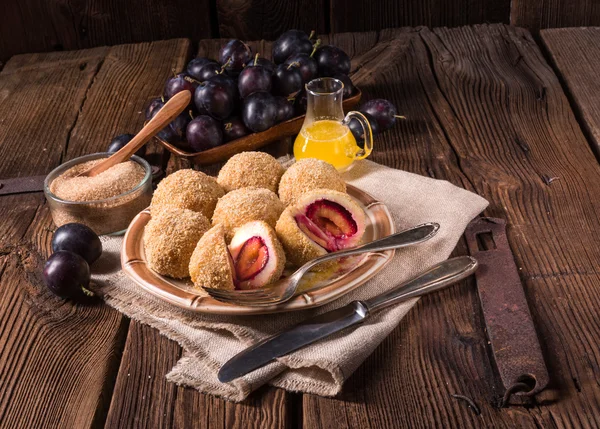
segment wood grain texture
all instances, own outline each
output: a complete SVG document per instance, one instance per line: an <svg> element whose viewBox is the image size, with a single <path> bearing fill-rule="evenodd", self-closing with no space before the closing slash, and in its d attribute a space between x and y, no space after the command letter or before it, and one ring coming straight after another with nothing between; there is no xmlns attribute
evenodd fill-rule
<svg viewBox="0 0 600 429"><path fill-rule="evenodd" d="M211 8L208 0L193 1L183 0L128 0L124 1L106 0L27 0L21 1L9 0L0 2L0 60L6 60L13 54L55 50L71 50L98 46L186 37L196 40L212 36L213 24L216 31L216 23L211 23Z"/></svg>
<svg viewBox="0 0 600 429"><path fill-rule="evenodd" d="M509 23L510 6L511 2L507 0L454 0L450 1L440 0L410 1L378 0L364 0L349 2L342 0L331 0L329 13L331 25L329 30L333 33L345 32L368 31L407 26L456 26L490 22Z"/></svg>
<svg viewBox="0 0 600 429"><path fill-rule="evenodd" d="M383 32L372 51L352 61L362 64L354 78L368 95L392 99L407 118L375 142L374 159L385 164L447 180L483 195L492 203L485 214L509 220L509 240L517 260L554 384L534 403L525 408L496 409L492 404L501 392L494 391L494 368L488 357L479 306L471 283L422 299L398 327L349 380L339 398L331 399L303 396L305 427L568 427L597 426L600 397L597 348L593 345L600 333L594 319L597 298L592 285L598 283L597 260L600 256L600 247L593 236L598 227L599 199L592 197L600 191L600 169L583 136L558 81L527 32L503 26L480 26L455 29ZM454 393L472 398L482 411L479 416L462 401L451 397ZM460 244L456 253L465 252Z"/></svg>
<svg viewBox="0 0 600 429"><path fill-rule="evenodd" d="M275 0L216 0L216 4L218 16L219 35L223 38L238 38L244 40L254 40L263 39L274 40L282 33L290 29L300 29L309 33L313 30L319 33L326 32L327 24L325 10L327 4L325 0L310 0L306 1L298 0L279 1Z"/></svg>
<svg viewBox="0 0 600 429"><path fill-rule="evenodd" d="M44 257L48 254L52 228L42 194L37 193L0 198L0 212L3 218L0 228L2 247L0 254L0 383L0 427L89 427L101 422L109 403L111 388L126 330L126 321L119 313L104 306L77 306L54 297L44 286L41 277ZM45 173L59 164L81 105L106 52L104 48L87 51L19 56L10 60L0 74L1 113L0 140L3 161L0 170L6 177Z"/></svg>
<svg viewBox="0 0 600 429"><path fill-rule="evenodd" d="M600 160L600 83L597 78L600 62L600 28L567 28L563 29L541 30L541 38L557 72L566 86L573 101L575 109L581 119L582 126L591 143L596 156Z"/></svg>
<svg viewBox="0 0 600 429"><path fill-rule="evenodd" d="M513 0L511 3L510 18L510 24L516 26L528 28L531 31L536 32L541 29L549 28L587 26L600 25L600 5L597 1L591 0Z"/></svg>

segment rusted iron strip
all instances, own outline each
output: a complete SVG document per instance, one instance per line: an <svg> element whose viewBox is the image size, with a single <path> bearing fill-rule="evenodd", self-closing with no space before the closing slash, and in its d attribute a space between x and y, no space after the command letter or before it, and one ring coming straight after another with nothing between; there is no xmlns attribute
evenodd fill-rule
<svg viewBox="0 0 600 429"><path fill-rule="evenodd" d="M478 218L468 225L465 234L470 254L478 260L479 268L476 273L477 286L491 348L496 365L505 390L504 405L508 403L511 395L533 396L544 389L548 383L549 377L521 281L517 269L506 235L506 223L503 219L491 218Z"/></svg>
<svg viewBox="0 0 600 429"><path fill-rule="evenodd" d="M5 195L43 191L45 175L39 176L22 177L7 179L0 179L0 196Z"/></svg>

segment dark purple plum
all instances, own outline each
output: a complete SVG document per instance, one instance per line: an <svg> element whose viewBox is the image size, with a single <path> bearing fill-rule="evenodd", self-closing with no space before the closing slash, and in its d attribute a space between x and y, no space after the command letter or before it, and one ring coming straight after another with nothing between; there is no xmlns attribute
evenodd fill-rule
<svg viewBox="0 0 600 429"><path fill-rule="evenodd" d="M259 66L266 68L272 75L276 66L269 60L256 54L255 58L251 59L247 64L246 62L246 68L248 67Z"/></svg>
<svg viewBox="0 0 600 429"><path fill-rule="evenodd" d="M316 60L308 54L304 53L297 53L287 58L284 64L290 66L298 68L302 76L303 83L307 83L312 80L318 76L318 68Z"/></svg>
<svg viewBox="0 0 600 429"><path fill-rule="evenodd" d="M132 134L122 134L117 136L112 140L107 149L107 152L111 153L115 153L127 144L135 136ZM142 157L146 154L146 147L145 145L138 149L134 154Z"/></svg>
<svg viewBox="0 0 600 429"><path fill-rule="evenodd" d="M343 99L349 98L350 97L354 94L355 90L355 88L350 78L346 75L341 74L337 74L333 76L333 77L343 82L344 86L343 91Z"/></svg>
<svg viewBox="0 0 600 429"><path fill-rule="evenodd" d="M154 111L158 110L164 106L165 102L163 97L159 97L152 99L146 108L145 113L145 120L150 120L154 115Z"/></svg>
<svg viewBox="0 0 600 429"><path fill-rule="evenodd" d="M209 116L205 115L200 115L193 119L188 125L186 132L187 142L194 151L199 152L219 146L223 143L223 137L220 124L216 120Z"/></svg>
<svg viewBox="0 0 600 429"><path fill-rule="evenodd" d="M287 97L292 96L302 90L303 86L302 76L299 69L290 65L280 64L276 69L273 78L273 94Z"/></svg>
<svg viewBox="0 0 600 429"><path fill-rule="evenodd" d="M240 116L234 116L223 121L223 131L222 129L224 141L227 142L243 137L250 133L250 132L244 124Z"/></svg>
<svg viewBox="0 0 600 429"><path fill-rule="evenodd" d="M289 56L299 53L303 53L310 54L313 49L313 45L308 36L305 32L298 30L289 30L284 33L273 43L272 50L272 56L274 64L282 64Z"/></svg>
<svg viewBox="0 0 600 429"><path fill-rule="evenodd" d="M301 92L297 94L294 100L294 106L295 114L299 116L299 115L303 115L306 113L307 109L307 95L305 90L302 90Z"/></svg>
<svg viewBox="0 0 600 429"><path fill-rule="evenodd" d="M44 267L43 273L44 281L47 286L53 293L62 298L68 298L79 299L93 294L88 290L90 279L90 272L89 265L84 258L75 253L63 250L60 250L50 256Z"/></svg>
<svg viewBox="0 0 600 429"><path fill-rule="evenodd" d="M239 98L239 95L237 81L229 76L221 73L211 78L210 81L218 83L223 85L228 89L230 94L232 98L237 99Z"/></svg>
<svg viewBox="0 0 600 429"><path fill-rule="evenodd" d="M188 63L187 68L187 73L193 78L200 82L203 82L209 79L218 73L221 69L221 65L215 61L210 59L206 58L199 57L192 60Z"/></svg>
<svg viewBox="0 0 600 429"><path fill-rule="evenodd" d="M246 67L240 74L238 80L238 87L240 96L244 98L253 93L262 91L269 92L271 91L272 81L272 74L266 69L260 66L253 66L251 67Z"/></svg>
<svg viewBox="0 0 600 429"><path fill-rule="evenodd" d="M170 98L181 91L188 90L193 94L199 82L194 79L186 73L180 73L168 79L165 85L165 97Z"/></svg>
<svg viewBox="0 0 600 429"><path fill-rule="evenodd" d="M360 122L355 118L353 118L349 121L348 126L353 135L358 143L361 144L364 142L364 134L362 126ZM371 115L367 113L362 113L367 119L371 127L372 134L375 135L379 133L379 126L376 120Z"/></svg>
<svg viewBox="0 0 600 429"><path fill-rule="evenodd" d="M102 254L102 244L99 238L92 229L85 225L77 223L69 223L61 226L54 232L51 244L53 252L57 252L63 250L75 253L82 257L90 264L96 261Z"/></svg>
<svg viewBox="0 0 600 429"><path fill-rule="evenodd" d="M360 107L360 112L369 114L375 119L379 127L379 132L383 132L395 125L396 118L398 117L396 108L390 101L383 99L375 99L367 102Z"/></svg>
<svg viewBox="0 0 600 429"><path fill-rule="evenodd" d="M239 72L243 69L245 64L252 58L252 50L247 44L237 39L232 39L225 44L221 49L219 53L219 61L227 71Z"/></svg>
<svg viewBox="0 0 600 429"><path fill-rule="evenodd" d="M198 110L202 114L207 114L216 119L221 120L230 116L234 109L236 100L233 88L228 84L221 80L227 77L221 75L221 79L212 78L199 86L194 95L194 102Z"/></svg>
<svg viewBox="0 0 600 429"><path fill-rule="evenodd" d="M171 122L157 134L159 138L180 148L185 150L190 149L186 142L186 128L191 119L189 111L185 111L181 113ZM155 109L152 114L153 117L160 109Z"/></svg>
<svg viewBox="0 0 600 429"><path fill-rule="evenodd" d="M350 71L351 67L350 59L344 51L334 46L328 45L317 48L313 56L317 62L319 76L324 77L331 77L337 74L341 74L348 75Z"/></svg>
<svg viewBox="0 0 600 429"><path fill-rule="evenodd" d="M282 122L292 118L294 115L294 107L292 103L286 97L276 96L275 101L277 110L276 121L278 122Z"/></svg>
<svg viewBox="0 0 600 429"><path fill-rule="evenodd" d="M265 131L275 125L277 118L277 109L275 99L269 92L256 92L247 97L244 101L242 108L242 119L247 128L255 132Z"/></svg>

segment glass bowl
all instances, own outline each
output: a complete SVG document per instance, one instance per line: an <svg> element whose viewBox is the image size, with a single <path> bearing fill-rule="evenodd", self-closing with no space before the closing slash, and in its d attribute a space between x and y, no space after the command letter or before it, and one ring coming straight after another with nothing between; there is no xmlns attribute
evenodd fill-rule
<svg viewBox="0 0 600 429"><path fill-rule="evenodd" d="M152 194L152 175L151 166L143 158L133 155L130 159L144 168L145 175L141 182L132 189L122 194L106 199L90 201L77 201L63 200L50 191L50 185L54 179L75 165L89 161L109 157L112 153L96 153L76 158L61 165L49 173L44 182L44 193L49 205L53 220L57 227L69 223L79 223L87 225L99 235L112 234L116 235L124 233L135 216L150 205Z"/></svg>

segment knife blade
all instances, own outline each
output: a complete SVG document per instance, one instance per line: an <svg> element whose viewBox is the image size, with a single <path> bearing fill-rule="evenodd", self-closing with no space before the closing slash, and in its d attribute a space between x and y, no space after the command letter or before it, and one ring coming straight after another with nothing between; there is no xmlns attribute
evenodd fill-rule
<svg viewBox="0 0 600 429"><path fill-rule="evenodd" d="M417 277L379 296L363 301L354 301L345 306L311 318L286 331L263 340L236 355L223 365L217 375L220 382L229 382L263 366L277 358L283 356L347 328L361 324L371 313L411 298L423 295L446 287L472 274L477 269L477 262L473 257L463 256L444 261Z"/></svg>

